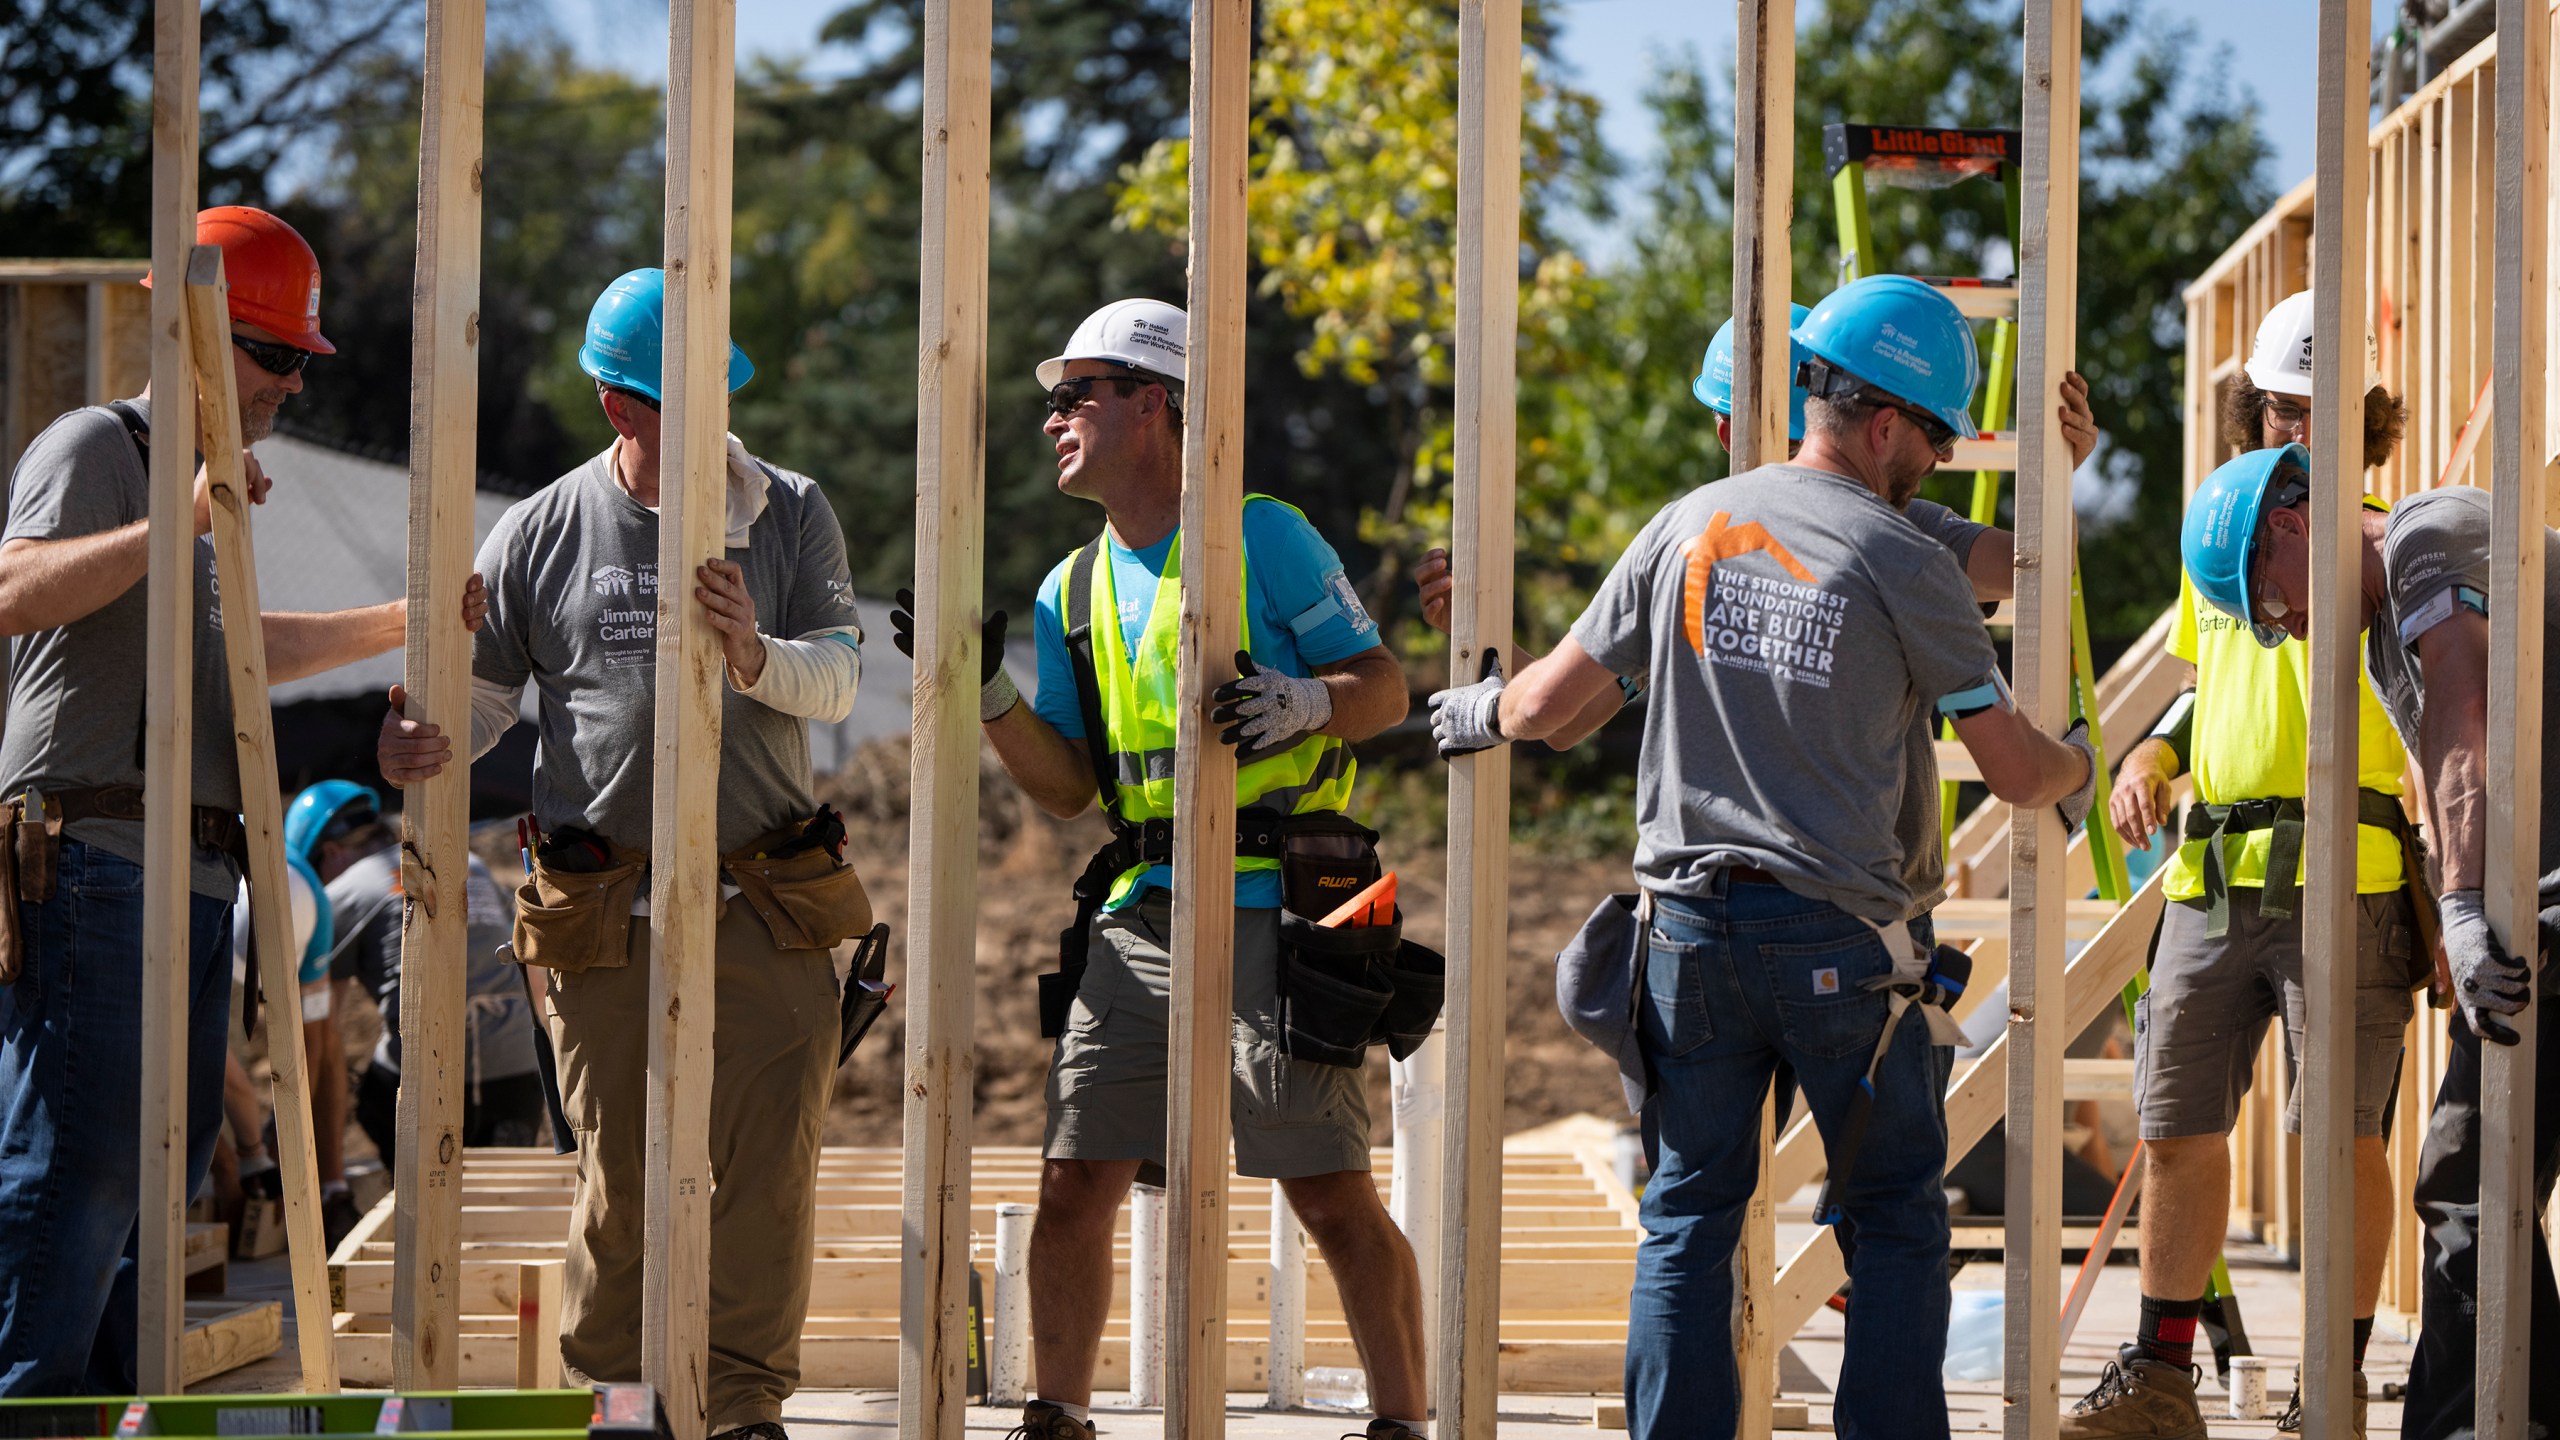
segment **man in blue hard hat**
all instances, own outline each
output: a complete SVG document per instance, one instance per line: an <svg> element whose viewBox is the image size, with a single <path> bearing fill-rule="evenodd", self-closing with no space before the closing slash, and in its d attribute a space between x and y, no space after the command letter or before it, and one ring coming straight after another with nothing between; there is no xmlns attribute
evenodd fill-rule
<svg viewBox="0 0 2560 1440"><path fill-rule="evenodd" d="M841 1008L830 948L871 928L870 906L842 852L843 822L813 797L807 721L840 721L853 706L861 643L841 526L815 482L757 459L732 437L726 460L726 556L679 577L658 575L664 274L649 268L620 276L594 304L579 357L616 437L605 451L507 512L480 550L491 608L473 655L471 755L484 754L516 719L526 685L538 694L533 816L541 830L514 920L515 958L550 971L546 1010L579 1157L561 1339L565 1374L578 1383L639 1380L651 942L646 871L653 821L656 628L662 583L684 585L720 635L724 694L716 813L725 905L718 921L711 1138L709 1434L780 1440L782 1402L796 1389L812 1277L818 1149L838 1047ZM385 778L399 786L434 775L453 759L453 742L430 726L401 720L398 688L378 746ZM727 377L734 391L754 369L733 343Z"/></svg>
<svg viewBox="0 0 2560 1440"><path fill-rule="evenodd" d="M1730 1259L1755 1184L1759 1105L1781 1065L1792 1069L1834 1162L1836 1197L1857 1234L1836 1425L1843 1434L1946 1435L1942 1371L1949 1303L1944 1054L1930 1008L1903 1023L1930 970L1906 923L1915 908L1899 819L1913 770L1907 752L1929 711L1951 718L1993 794L2016 805L2058 804L2070 824L2083 818L2098 776L2082 727L2060 741L2037 732L2012 703L1971 585L1949 549L1911 524L1902 509L1973 424L1969 408L1980 371L1974 333L1950 300L1915 280L1887 275L1854 282L1824 299L1793 332L1805 350L1807 442L1795 460L1715 481L1671 502L1645 527L1564 641L1502 688L1468 748L1557 735L1627 675L1646 674L1651 694L1639 767L1635 871L1652 907L1638 1031L1659 1107L1660 1164L1646 1190L1626 1366L1630 1432L1642 1436L1731 1435L1739 1409ZM1853 1166L1838 1164L1852 1113L1869 1114Z"/></svg>
<svg viewBox="0 0 2560 1440"><path fill-rule="evenodd" d="M2451 1051L2434 1104L2413 1190L2424 1233L2419 1340L2404 1404L2402 1434L2430 1439L2474 1434L2480 1207L2481 1043L2516 1044L2512 1018L2532 1006L2543 1055L2560 1055L2560 1008L2546 959L2560 933L2560 743L2544 731L2537 933L2500 938L2491 927L2484 900L2489 812L2488 748L2490 497L2474 487L2443 487L2402 499L2388 514L2367 509L2358 515L2358 586L2367 675L2419 769L2450 988L2458 1012L2448 1023ZM2186 575L2198 594L2269 647L2309 634L2311 597L2310 456L2301 445L2246 453L2211 473L2190 502L2181 536ZM2560 1301L2542 1228L2531 1222L2531 1423L2536 1433L2560 1434ZM2560 1064L2535 1066L2532 1213L2546 1209L2560 1169ZM2560 595L2560 534L2544 530L2545 636L2552 632L2551 599ZM2544 711L2560 714L2560 666L2544 667Z"/></svg>

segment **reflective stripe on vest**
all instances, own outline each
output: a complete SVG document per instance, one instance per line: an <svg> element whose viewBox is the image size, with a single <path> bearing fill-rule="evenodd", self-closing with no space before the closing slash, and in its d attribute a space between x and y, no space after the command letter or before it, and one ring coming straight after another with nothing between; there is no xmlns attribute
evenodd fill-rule
<svg viewBox="0 0 2560 1440"><path fill-rule="evenodd" d="M1169 556L1133 658L1124 640L1109 554L1094 565L1090 585L1091 639L1111 763L1122 817L1133 824L1173 817L1180 603L1180 548L1177 542ZM1358 766L1348 746L1337 738L1319 735L1238 769L1235 798L1239 809L1257 804L1286 814L1347 810ZM1151 866L1141 864L1121 873L1112 886L1109 903L1119 904ZM1277 870L1278 859L1237 856L1237 873ZM1250 593L1240 564L1240 616ZM1249 496L1247 503L1285 504L1266 496Z"/></svg>

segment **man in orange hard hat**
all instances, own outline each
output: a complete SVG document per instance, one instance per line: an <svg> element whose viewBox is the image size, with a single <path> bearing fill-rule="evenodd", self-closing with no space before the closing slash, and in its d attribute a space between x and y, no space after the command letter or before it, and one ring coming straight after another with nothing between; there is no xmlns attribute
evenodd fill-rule
<svg viewBox="0 0 2560 1440"><path fill-rule="evenodd" d="M139 396L70 412L43 430L16 464L0 546L0 634L10 638L5 736L0 741L0 1038L0 1396L134 1392L143 929L142 733L147 679L148 449L153 442L194 448L188 416L155 438L149 390ZM187 1034L187 1191L203 1183L218 1126L230 983L230 918L243 850L230 692L214 567L206 473L199 467L194 490L193 730ZM196 239L224 249L243 445L265 439L311 356L334 350L317 329L320 271L310 246L279 217L236 205L202 212ZM403 641L404 601L356 610L261 617L270 682L279 684L394 648ZM254 454L242 452L253 502L270 486ZM483 602L475 579L461 618L474 628Z"/></svg>

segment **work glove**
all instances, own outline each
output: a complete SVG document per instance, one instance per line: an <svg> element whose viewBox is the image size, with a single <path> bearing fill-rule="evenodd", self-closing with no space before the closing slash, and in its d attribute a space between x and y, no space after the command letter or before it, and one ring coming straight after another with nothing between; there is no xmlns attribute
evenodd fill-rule
<svg viewBox="0 0 2560 1440"><path fill-rule="evenodd" d="M1499 702L1505 682L1496 646L1485 649L1482 678L1473 684L1445 689L1431 695L1426 703L1432 713L1431 725L1440 757L1445 761L1460 755L1479 752L1507 742L1500 730Z"/></svg>
<svg viewBox="0 0 2560 1440"><path fill-rule="evenodd" d="M2063 743L2081 753L2088 762L2088 776L2074 791L2060 800L2057 807L2068 830L2082 826L2092 808L2100 775L2094 747L2089 738L2089 724L2083 719L2074 723L2061 739Z"/></svg>
<svg viewBox="0 0 2560 1440"><path fill-rule="evenodd" d="M1241 766L1289 748L1331 721L1332 705L1329 689L1319 677L1296 677L1258 665L1245 650L1235 654L1239 677L1218 687L1213 693L1212 723L1227 726L1220 736L1222 742L1238 747L1236 762Z"/></svg>
<svg viewBox="0 0 2560 1440"><path fill-rule="evenodd" d="M1013 709L1020 699L1019 689L1002 664L1008 612L1000 609L987 616L981 628L981 723L991 723ZM894 644L909 660L914 660L915 599L910 589L897 589L891 617Z"/></svg>
<svg viewBox="0 0 2560 1440"><path fill-rule="evenodd" d="M2527 962L2508 955L2495 938L2486 919L2483 892L2477 888L2444 893L2439 899L2441 936L2450 971L2454 999L2470 1027L2481 1039L2504 1045L2518 1044L2516 1031L2499 1018L2524 1011L2530 995L2531 973Z"/></svg>

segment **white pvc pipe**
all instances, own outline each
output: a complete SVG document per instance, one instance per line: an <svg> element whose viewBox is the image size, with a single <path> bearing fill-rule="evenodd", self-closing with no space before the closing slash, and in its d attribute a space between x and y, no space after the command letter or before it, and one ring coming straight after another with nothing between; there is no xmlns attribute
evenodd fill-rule
<svg viewBox="0 0 2560 1440"><path fill-rule="evenodd" d="M1436 1024L1432 1033L1408 1059L1391 1063L1393 1169L1390 1202L1391 1216L1417 1257L1426 1356L1435 1353L1443 1162L1443 1136L1446 1107L1445 1027Z"/></svg>
<svg viewBox="0 0 2560 1440"><path fill-rule="evenodd" d="M1306 1310L1305 1238L1278 1180L1271 1187L1272 1220L1269 1263L1269 1327L1267 1377L1267 1405L1274 1410L1297 1409L1304 1401L1304 1333Z"/></svg>
<svg viewBox="0 0 2560 1440"><path fill-rule="evenodd" d="M996 1207L994 1294L991 1301L987 1404L1007 1408L1021 1404L1026 1398L1030 1368L1031 1325L1027 1271L1035 1206L1010 1202Z"/></svg>
<svg viewBox="0 0 2560 1440"><path fill-rule="evenodd" d="M1164 1369L1164 1190L1142 1185L1133 1188L1130 1261L1130 1367L1132 1404L1140 1409L1162 1406Z"/></svg>

